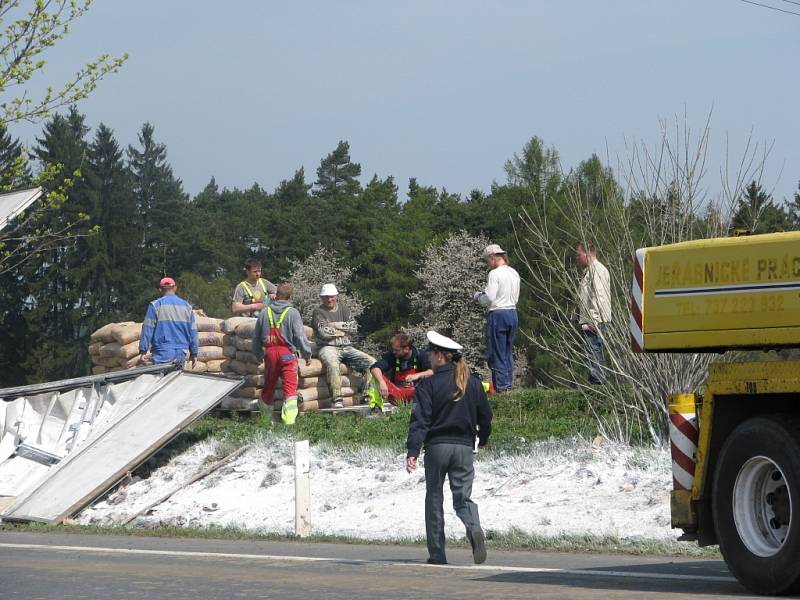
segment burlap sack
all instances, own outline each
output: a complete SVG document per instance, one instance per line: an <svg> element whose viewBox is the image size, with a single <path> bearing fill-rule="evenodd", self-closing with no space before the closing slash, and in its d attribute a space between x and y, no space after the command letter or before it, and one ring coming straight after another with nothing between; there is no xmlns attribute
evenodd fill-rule
<svg viewBox="0 0 800 600"><path fill-rule="evenodd" d="M244 376L249 374L249 369L247 364L236 360L228 361L228 367L230 371L238 374Z"/></svg>
<svg viewBox="0 0 800 600"><path fill-rule="evenodd" d="M194 367L191 366L191 362L187 360L184 366L184 370L188 371L197 372L207 372L207 367L206 363L199 361L196 362Z"/></svg>
<svg viewBox="0 0 800 600"><path fill-rule="evenodd" d="M244 377L244 385L253 387L262 388L265 382L265 375L256 375L250 374L245 376ZM276 387L281 387L281 379L279 378Z"/></svg>
<svg viewBox="0 0 800 600"><path fill-rule="evenodd" d="M111 328L111 334L114 340L123 346L140 339L141 335L142 323L120 323Z"/></svg>
<svg viewBox="0 0 800 600"><path fill-rule="evenodd" d="M255 319L250 317L241 317L237 316L226 319L223 323L222 328L223 332L227 334L235 334L237 327L242 324L251 323L255 323Z"/></svg>
<svg viewBox="0 0 800 600"><path fill-rule="evenodd" d="M89 345L88 350L90 356L99 356L100 354L100 349L104 343L100 342L96 342Z"/></svg>
<svg viewBox="0 0 800 600"><path fill-rule="evenodd" d="M110 342L112 343L107 343L100 347L100 356L103 358L114 358L118 357L119 352L122 346L117 342Z"/></svg>
<svg viewBox="0 0 800 600"><path fill-rule="evenodd" d="M92 374L97 375L106 373L108 369L105 366L101 365L94 365L92 368Z"/></svg>
<svg viewBox="0 0 800 600"><path fill-rule="evenodd" d="M198 352L197 358L199 362L200 361L205 362L209 360L221 360L225 358L223 348L219 346L200 346Z"/></svg>
<svg viewBox="0 0 800 600"><path fill-rule="evenodd" d="M306 389L298 390L298 395L302 400L302 402L317 400L328 398L330 398L330 393L327 389L321 390L318 388ZM354 390L348 387L342 387L342 396L354 396Z"/></svg>
<svg viewBox="0 0 800 600"><path fill-rule="evenodd" d="M304 329L306 336L309 340L313 340L314 338L314 331L312 327L305 325L304 324Z"/></svg>
<svg viewBox="0 0 800 600"><path fill-rule="evenodd" d="M220 332L216 332L202 331L198 333L198 340L200 346L217 346L221 347L224 346L224 335Z"/></svg>
<svg viewBox="0 0 800 600"><path fill-rule="evenodd" d="M237 361L248 363L256 365L263 362L250 352L240 351L237 350L235 357Z"/></svg>
<svg viewBox="0 0 800 600"><path fill-rule="evenodd" d="M237 326L236 331L236 336L239 338L250 338L252 339L255 335L255 331L256 319L250 319L248 323L243 323Z"/></svg>
<svg viewBox="0 0 800 600"><path fill-rule="evenodd" d="M247 352L252 352L252 338L241 338L237 337L234 345L237 350Z"/></svg>
<svg viewBox="0 0 800 600"><path fill-rule="evenodd" d="M196 325L199 332L222 332L222 329L224 321L222 319L218 319L206 317L196 317Z"/></svg>
<svg viewBox="0 0 800 600"><path fill-rule="evenodd" d="M113 323L105 325L90 335L90 343L102 342L103 344L112 342L114 340L111 334L112 329L117 325Z"/></svg>
<svg viewBox="0 0 800 600"><path fill-rule="evenodd" d="M121 346L117 353L118 358L128 359L136 357L140 354L139 349L139 341L137 340L132 342L125 345Z"/></svg>
<svg viewBox="0 0 800 600"><path fill-rule="evenodd" d="M236 354L237 351L235 346L231 345L227 345L223 347L223 354L225 358L231 358L231 359L235 358Z"/></svg>
<svg viewBox="0 0 800 600"><path fill-rule="evenodd" d="M210 360L205 363L207 368L207 372L212 373L220 373L224 371L224 365L229 361L223 360Z"/></svg>

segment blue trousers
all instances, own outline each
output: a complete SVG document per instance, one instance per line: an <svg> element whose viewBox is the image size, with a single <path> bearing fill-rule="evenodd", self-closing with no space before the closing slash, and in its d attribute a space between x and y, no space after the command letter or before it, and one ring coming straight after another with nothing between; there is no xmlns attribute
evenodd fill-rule
<svg viewBox="0 0 800 600"><path fill-rule="evenodd" d="M153 348L152 355L153 364L164 364L178 361L177 362L182 366L184 365L186 358L186 349L180 348L181 349L171 348Z"/></svg>
<svg viewBox="0 0 800 600"><path fill-rule="evenodd" d="M518 326L518 315L516 309L502 309L488 312L486 327L486 354L487 362L492 374L492 381L496 391L508 391L512 389L513 373L513 346Z"/></svg>
<svg viewBox="0 0 800 600"><path fill-rule="evenodd" d="M603 342L601 335L605 335L608 323L598 323L599 332L583 331L586 349L587 368L589 373L588 380L590 384L601 384L605 382L607 378L607 373L605 367L605 362Z"/></svg>

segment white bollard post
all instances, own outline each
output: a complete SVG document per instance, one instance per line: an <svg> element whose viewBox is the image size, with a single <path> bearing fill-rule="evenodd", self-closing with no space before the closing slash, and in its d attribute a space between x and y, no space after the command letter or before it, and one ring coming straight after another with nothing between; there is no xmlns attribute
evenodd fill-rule
<svg viewBox="0 0 800 600"><path fill-rule="evenodd" d="M311 512L310 475L310 452L308 440L295 442L295 534L300 537L305 537L311 534Z"/></svg>

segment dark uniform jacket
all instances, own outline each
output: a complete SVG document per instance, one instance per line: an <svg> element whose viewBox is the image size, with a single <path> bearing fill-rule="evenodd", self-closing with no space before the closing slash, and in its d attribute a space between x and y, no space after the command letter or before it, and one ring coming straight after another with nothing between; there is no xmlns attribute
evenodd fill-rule
<svg viewBox="0 0 800 600"><path fill-rule="evenodd" d="M473 446L475 436L478 435L480 445L485 445L491 432L492 411L481 383L477 376L470 375L464 396L459 401L454 401L454 396L457 390L455 383L455 364L449 363L434 370L434 375L419 382L417 386L407 442L407 457L417 457L423 445L429 446L441 443L452 443Z"/></svg>

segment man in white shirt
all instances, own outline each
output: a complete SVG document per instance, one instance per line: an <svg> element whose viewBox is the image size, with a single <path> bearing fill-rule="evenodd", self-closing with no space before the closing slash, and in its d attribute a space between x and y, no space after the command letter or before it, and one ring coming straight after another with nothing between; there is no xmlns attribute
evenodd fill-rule
<svg viewBox="0 0 800 600"><path fill-rule="evenodd" d="M578 293L578 320L585 340L590 384L603 384L607 376L604 354L604 338L611 319L611 288L609 271L596 257L596 250L593 242L577 243L576 250L576 258L579 264L587 269L579 284Z"/></svg>
<svg viewBox="0 0 800 600"><path fill-rule="evenodd" d="M486 360L491 371L494 388L498 393L511 391L513 379L513 346L518 324L518 317L516 307L519 298L520 278L516 270L509 266L508 254L497 244L490 244L484 251L484 257L490 269L487 286L483 292L478 292L473 296L483 306L488 308L486 331Z"/></svg>

